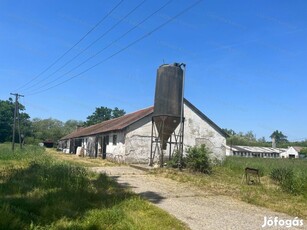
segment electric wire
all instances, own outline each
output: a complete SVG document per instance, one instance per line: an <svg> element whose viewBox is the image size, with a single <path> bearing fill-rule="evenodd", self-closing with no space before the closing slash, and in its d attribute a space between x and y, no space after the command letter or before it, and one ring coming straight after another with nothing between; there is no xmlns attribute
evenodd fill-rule
<svg viewBox="0 0 307 230"><path fill-rule="evenodd" d="M114 40L102 49L73 68L71 69L67 72L61 75L55 79L41 86L42 88L46 86L55 82L64 76L65 76L75 70L95 57L111 46L123 38L128 34L137 28L142 24L152 17L154 15L160 11L173 1L171 0L165 3L165 4L138 23L133 27L127 31L122 35L116 39ZM30 93L31 95L31 92Z"/></svg>
<svg viewBox="0 0 307 230"><path fill-rule="evenodd" d="M171 22L175 19L182 15L193 8L201 2L203 0L199 0L197 1L174 16L149 32L145 34L139 38L132 42L128 45L116 52L99 62L94 65L71 77L55 85L49 87L43 90L37 91L30 94L27 95L29 96L36 95L47 91L52 89L69 81L91 70L99 65L100 65L110 59L126 50L132 46L136 44L146 38L150 36Z"/></svg>
<svg viewBox="0 0 307 230"><path fill-rule="evenodd" d="M30 84L32 82L36 80L37 79L51 68L57 63L67 54L73 49L80 43L94 30L104 21L108 18L109 15L113 12L122 4L124 0L120 0L120 2L116 5L97 23L82 37L70 48L58 58L50 65L40 73L29 81L17 89L18 90L19 90Z"/></svg>
<svg viewBox="0 0 307 230"><path fill-rule="evenodd" d="M123 21L133 13L142 5L148 0L144 0L140 3L129 12L110 28L94 41L87 46L87 47L82 50L76 55L65 63L65 64L61 66L56 70L45 78L44 78L38 82L29 87L23 90L28 90L36 86L45 81L58 72L66 66L73 61L83 53L87 50L104 37L114 29ZM47 84L44 85L40 87L43 87ZM52 82L54 82L53 80Z"/></svg>

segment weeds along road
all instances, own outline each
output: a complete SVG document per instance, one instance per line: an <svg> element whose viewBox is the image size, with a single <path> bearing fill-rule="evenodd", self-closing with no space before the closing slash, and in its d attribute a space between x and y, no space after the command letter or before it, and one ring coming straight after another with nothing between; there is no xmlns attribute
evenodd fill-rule
<svg viewBox="0 0 307 230"><path fill-rule="evenodd" d="M204 230L208 229L212 230L233 229L237 230L271 229L307 229L307 222L305 219L303 227L293 227L289 228L283 227L261 227L264 223L264 217L277 217L284 220L292 220L295 218L285 214L274 212L270 210L245 203L228 197L211 195L197 188L165 178L160 177L148 174L146 172L126 166L118 166L114 167L93 167L92 170L99 173L105 173L116 180L121 186L129 188L134 192L149 200L154 204L173 215L178 219L188 224L189 227L194 230ZM157 229L162 229L164 228L157 223Z"/></svg>

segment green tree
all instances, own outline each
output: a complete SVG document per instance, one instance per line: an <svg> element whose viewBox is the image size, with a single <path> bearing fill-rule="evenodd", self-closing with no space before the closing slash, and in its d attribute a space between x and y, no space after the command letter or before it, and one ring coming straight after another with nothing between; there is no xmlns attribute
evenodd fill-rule
<svg viewBox="0 0 307 230"><path fill-rule="evenodd" d="M236 135L236 132L234 130L225 128L223 129L222 130L230 136Z"/></svg>
<svg viewBox="0 0 307 230"><path fill-rule="evenodd" d="M275 138L276 143L284 143L288 142L287 137L286 135L285 135L280 131L277 130L275 131L271 134L270 138Z"/></svg>
<svg viewBox="0 0 307 230"><path fill-rule="evenodd" d="M125 111L117 108L116 106L114 109L113 109L106 107L100 106L102 107L97 107L93 114L87 117L87 121L85 123L86 126L88 126L100 123L101 122L115 118L122 116L125 114Z"/></svg>
<svg viewBox="0 0 307 230"><path fill-rule="evenodd" d="M7 100L0 100L0 142L11 141L12 139L12 133L14 117L14 113L15 105L11 97ZM30 117L27 113L23 112L26 108L21 104L19 102L20 127L21 133L28 136L28 132L30 123L29 119ZM18 135L16 132L16 140L18 140L17 135Z"/></svg>
<svg viewBox="0 0 307 230"><path fill-rule="evenodd" d="M265 137L262 137L257 140L257 141L261 143L266 143L266 141Z"/></svg>
<svg viewBox="0 0 307 230"><path fill-rule="evenodd" d="M85 124L84 123L83 121L79 121L70 119L71 120L67 120L64 124L63 131L64 135L66 135L72 132L78 128L76 127L81 127Z"/></svg>
<svg viewBox="0 0 307 230"><path fill-rule="evenodd" d="M253 131L249 131L245 133L242 132L236 133L231 129L230 130L226 129L223 130L230 134L226 141L228 145L233 145L252 146L270 146L270 144L266 143L264 137L260 139L257 140L256 136Z"/></svg>
<svg viewBox="0 0 307 230"><path fill-rule="evenodd" d="M112 118L115 118L120 117L126 114L126 112L122 109L118 109L120 108L115 107L112 112Z"/></svg>
<svg viewBox="0 0 307 230"><path fill-rule="evenodd" d="M33 137L37 140L41 141L50 140L55 142L58 140L66 134L64 130L64 124L63 122L56 119L49 118L47 119L34 118L32 121L32 127Z"/></svg>
<svg viewBox="0 0 307 230"><path fill-rule="evenodd" d="M307 147L303 148L302 148L299 153L300 154L305 155L303 156L307 157Z"/></svg>

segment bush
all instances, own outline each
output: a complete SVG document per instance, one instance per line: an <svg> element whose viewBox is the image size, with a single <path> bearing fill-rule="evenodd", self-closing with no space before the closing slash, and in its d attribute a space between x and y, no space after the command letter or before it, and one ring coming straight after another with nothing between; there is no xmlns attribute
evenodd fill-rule
<svg viewBox="0 0 307 230"><path fill-rule="evenodd" d="M298 152L301 153L299 154L305 157L307 157L307 147L304 148L300 150L302 151Z"/></svg>
<svg viewBox="0 0 307 230"><path fill-rule="evenodd" d="M283 191L293 194L298 195L303 193L305 189L305 181L304 176L303 174L298 172L294 173L293 169L289 168L277 168L272 170L270 175L271 179L272 179L278 183Z"/></svg>
<svg viewBox="0 0 307 230"><path fill-rule="evenodd" d="M171 160L170 159L167 163L167 166L173 168L178 168L179 166L180 159L180 155L179 151L175 151L175 152L172 157ZM185 168L186 166L185 159L183 156L181 160L181 164L180 166L181 168Z"/></svg>
<svg viewBox="0 0 307 230"><path fill-rule="evenodd" d="M283 183L288 180L290 180L293 176L293 170L289 168L276 168L272 170L270 174L271 179L272 179L278 183L282 184Z"/></svg>
<svg viewBox="0 0 307 230"><path fill-rule="evenodd" d="M189 147L187 150L187 155L185 160L186 162L187 168L195 172L200 172L204 173L209 174L212 172L212 163L209 157L210 152L208 148L204 145L200 145L202 146Z"/></svg>

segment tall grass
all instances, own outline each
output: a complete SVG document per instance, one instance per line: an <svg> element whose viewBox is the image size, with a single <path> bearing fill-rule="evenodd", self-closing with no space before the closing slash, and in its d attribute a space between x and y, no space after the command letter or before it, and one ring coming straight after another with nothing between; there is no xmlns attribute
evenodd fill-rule
<svg viewBox="0 0 307 230"><path fill-rule="evenodd" d="M299 159L277 159L255 158L229 157L228 157L224 163L224 167L230 168L232 170L238 173L240 172L242 173L245 167L251 167L260 169L261 176L268 176L279 185L283 191L288 192L295 195L303 195L307 197L307 161Z"/></svg>
<svg viewBox="0 0 307 230"><path fill-rule="evenodd" d="M58 160L43 151L45 150L35 147L30 147L21 151L11 152L9 146L0 145L0 170L1 174L0 183L0 229L119 229L156 229L155 222L162 221L165 229L186 229L185 225L142 199L136 195L119 187L115 181L103 174L94 174L83 167L74 165L70 163Z"/></svg>
<svg viewBox="0 0 307 230"><path fill-rule="evenodd" d="M283 159L261 158L254 158L234 157L227 157L223 165L237 172L239 171L242 172L242 170L246 167L251 167L258 168L261 170L263 175L269 175L273 168L283 167L292 168L298 171L306 171L307 163L307 161L299 159Z"/></svg>

